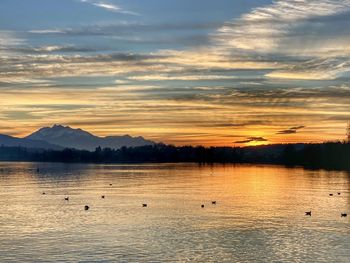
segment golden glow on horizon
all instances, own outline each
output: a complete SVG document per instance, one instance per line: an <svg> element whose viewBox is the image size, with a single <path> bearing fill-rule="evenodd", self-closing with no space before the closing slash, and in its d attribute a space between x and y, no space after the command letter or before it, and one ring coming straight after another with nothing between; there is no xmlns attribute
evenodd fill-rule
<svg viewBox="0 0 350 263"><path fill-rule="evenodd" d="M143 136L154 141L180 145L231 146L258 145L272 143L317 142L328 140L341 140L345 138L346 121L323 121L324 116L341 116L346 113L333 106L324 110L321 104L305 109L297 107L293 108L285 108L281 106L260 105L264 100L257 97L242 98L238 101L234 99L227 104L199 99L184 100L180 101L167 98L149 99L146 95L140 96L138 90L144 88L152 91L152 86L147 87L127 86L127 89L109 88L103 88L95 90L85 89L63 89L59 88L22 90L20 97L17 90L8 90L3 92L0 98L0 133L18 136L25 136L44 126L49 126L58 123L86 130L100 136L129 134L133 136ZM285 130L301 123L306 127L294 134L277 134L280 130ZM268 141L252 141L248 143L234 143L251 137L262 137ZM250 103L252 99L256 101L256 105ZM297 119L287 116L299 116Z"/></svg>
<svg viewBox="0 0 350 263"><path fill-rule="evenodd" d="M128 134L134 136L141 136L155 141L180 145L228 146L259 145L270 143L319 142L330 140L344 140L347 123L350 119L350 86L347 80L350 69L349 54L350 38L341 30L329 30L343 19L343 11L350 7L349 1L293 1L285 0L257 7L219 25L210 33L204 33L207 41L190 45L168 45L145 48L143 41L145 36L136 30L138 24L154 31L143 21L124 25L135 38L126 49L115 42L116 32L120 25L98 25L98 34L88 26L77 25L71 28L37 29L33 28L27 32L0 31L0 133L18 136L25 136L42 127L61 124L83 129L100 136ZM176 27L163 23L157 30L165 36ZM181 26L177 32L185 39L189 38L190 29L181 35ZM192 34L208 30L194 27ZM49 42L37 46L40 38ZM318 21L318 30L314 30L314 21ZM110 43L116 43L116 49L112 47ZM104 44L112 50L102 48Z"/></svg>

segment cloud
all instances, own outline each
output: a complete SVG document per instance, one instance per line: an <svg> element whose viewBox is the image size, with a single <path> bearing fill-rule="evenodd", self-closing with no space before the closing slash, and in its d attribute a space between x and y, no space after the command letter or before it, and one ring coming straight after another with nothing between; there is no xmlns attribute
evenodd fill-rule
<svg viewBox="0 0 350 263"><path fill-rule="evenodd" d="M38 29L36 30L29 30L28 33L37 34L64 34L66 30L60 29L44 29L40 30Z"/></svg>
<svg viewBox="0 0 350 263"><path fill-rule="evenodd" d="M251 126L257 126L266 125L270 123L264 121L254 120L255 121L250 121L234 123L221 123L213 122L209 124L203 125L204 124L198 126L208 127L225 128L241 128ZM241 137L240 135L239 137Z"/></svg>
<svg viewBox="0 0 350 263"><path fill-rule="evenodd" d="M3 111L2 114L4 115L4 119L8 119L25 120L30 120L40 119L40 118L32 114L25 111Z"/></svg>
<svg viewBox="0 0 350 263"><path fill-rule="evenodd" d="M207 33L207 31L214 30L222 24L215 22L194 22L184 23L180 22L166 23L154 23L150 24L136 21L120 21L118 22L99 22L81 26L77 26L72 28L55 28L28 30L29 36L33 36L39 34L55 37L69 37L73 36L76 37L91 36L103 38L107 37L114 41L123 42L140 45L152 45L173 47L174 45L191 46L201 46L208 45L210 38Z"/></svg>
<svg viewBox="0 0 350 263"><path fill-rule="evenodd" d="M102 22L83 26L74 28L62 28L42 29L30 30L27 32L34 34L65 34L78 36L81 35L113 35L117 36L131 34L136 33L148 32L146 33L159 32L179 31L210 30L215 30L223 24L216 22L196 22L180 23L182 22L174 23L163 23L151 24L135 21L127 22L126 20L121 22Z"/></svg>
<svg viewBox="0 0 350 263"><path fill-rule="evenodd" d="M99 3L91 3L94 5L99 7L104 8L108 10L119 11L121 11L121 8L115 5L105 3L101 2L97 2Z"/></svg>
<svg viewBox="0 0 350 263"><path fill-rule="evenodd" d="M9 47L19 45L24 43L25 41L23 38L19 37L17 33L13 31L0 30L0 48L3 47Z"/></svg>
<svg viewBox="0 0 350 263"><path fill-rule="evenodd" d="M231 70L243 69L248 70L263 70L277 67L276 63L272 63L265 61L257 62L251 61L224 59L219 54L196 51L181 52L177 51L165 51L153 53L127 53L87 54L73 54L90 50L82 47L68 46L45 46L37 48L16 47L17 52L29 51L40 54L16 54L2 58L0 78L6 78L8 81L11 77L15 79L26 77L37 78L63 77L106 76L120 76L124 75L127 79L135 81L148 80L159 80L208 81L213 80L228 81L237 79L238 75L228 72ZM71 55L66 55L58 54L61 52L69 52L74 53ZM252 80L249 76L242 78L248 80ZM218 72L218 74L213 74L209 72ZM258 80L255 76L253 80Z"/></svg>
<svg viewBox="0 0 350 263"><path fill-rule="evenodd" d="M217 38L223 45L238 49L249 50L256 52L283 52L281 44L288 44L283 42L288 36L310 19L330 16L350 10L350 0L339 0L335 1L327 0L280 0L264 7L260 7L253 10L249 14L242 15L240 19L228 22L218 30ZM288 46L288 50L292 47Z"/></svg>
<svg viewBox="0 0 350 263"><path fill-rule="evenodd" d="M256 58L267 55L276 58L283 56L287 65L283 68L272 71L265 75L270 78L297 80L326 80L337 79L350 71L350 34L350 0L278 0L269 5L257 8L239 18L226 23L212 36L213 42L217 43L218 47L227 52L243 52ZM307 59L301 64L292 62L293 58L300 58Z"/></svg>
<svg viewBox="0 0 350 263"><path fill-rule="evenodd" d="M242 144L254 142L268 142L268 140L262 137L249 137L245 140L236 141L233 143Z"/></svg>
<svg viewBox="0 0 350 263"><path fill-rule="evenodd" d="M128 78L129 80L142 81L195 81L204 80L208 81L223 80L232 80L237 78L236 76L220 75L198 75L200 74L194 75L188 75L180 74L182 75L166 74L149 74L151 75L133 76Z"/></svg>
<svg viewBox="0 0 350 263"><path fill-rule="evenodd" d="M59 53L75 53L90 52L94 52L98 50L96 48L88 47L83 47L72 45L56 45L42 46L34 47L25 45L22 45L18 46L14 46L0 47L0 51L31 54L38 54Z"/></svg>
<svg viewBox="0 0 350 263"><path fill-rule="evenodd" d="M80 0L80 2L92 4L92 5L106 10L109 11L125 14L134 15L138 15L137 13L129 11L123 9L119 6L118 5L107 2L102 1L86 0Z"/></svg>
<svg viewBox="0 0 350 263"><path fill-rule="evenodd" d="M295 64L290 66L285 69L280 70L276 70L266 74L266 77L272 78L289 79L312 80L327 80L336 79L346 72L350 71L350 61L349 57L344 57L338 58L317 58Z"/></svg>
<svg viewBox="0 0 350 263"><path fill-rule="evenodd" d="M305 126L296 126L285 130L282 130L276 133L277 134L281 135L296 134L298 130L305 128Z"/></svg>

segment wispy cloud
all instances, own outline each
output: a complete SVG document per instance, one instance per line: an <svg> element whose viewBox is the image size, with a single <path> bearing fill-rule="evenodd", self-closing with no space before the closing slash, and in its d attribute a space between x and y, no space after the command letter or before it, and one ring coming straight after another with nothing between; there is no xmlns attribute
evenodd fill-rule
<svg viewBox="0 0 350 263"><path fill-rule="evenodd" d="M149 24L138 21L118 21L120 22L106 23L99 23L73 28L60 28L44 29L30 30L29 33L44 34L53 34L62 33L71 35L75 36L86 35L98 35L113 36L146 32L149 33L158 32L181 31L206 30L215 30L223 24L214 21L212 22L191 22L185 23L181 22L165 23L155 23Z"/></svg>
<svg viewBox="0 0 350 263"><path fill-rule="evenodd" d="M26 41L25 40L17 35L16 32L10 31L0 30L0 49L1 47L5 47L16 46L22 44Z"/></svg>
<svg viewBox="0 0 350 263"><path fill-rule="evenodd" d="M248 137L247 139L243 140L236 141L233 143L240 144L244 144L254 142L268 142L268 140L262 137Z"/></svg>
<svg viewBox="0 0 350 263"><path fill-rule="evenodd" d="M129 80L140 81L195 81L204 80L208 81L223 80L232 80L238 78L235 76L215 75L198 75L200 74L194 75L188 75L182 74L178 75L174 74L160 74L154 75L156 74L149 74L151 75L147 75L133 76L128 78Z"/></svg>
<svg viewBox="0 0 350 263"><path fill-rule="evenodd" d="M309 0L287 0L285 1L276 1L269 5L255 9L239 18L226 23L212 35L212 46L205 48L201 48L186 50L160 50L159 54L165 54L168 58L157 62L161 64L176 64L182 67L200 67L208 69L216 68L227 69L266 70L263 77L280 80L336 80L350 72L350 42L349 31L345 28L350 28L350 21L348 17L350 13L350 0L333 1L329 0ZM31 33L63 34L71 36L89 36L114 37L128 43L136 44L183 43L185 39L161 39L152 35L155 31L184 30L185 28L198 29L212 27L217 24L213 23L175 24L149 25L136 23L107 24L71 29L35 30ZM125 12L120 6L107 2L92 0L80 0L92 5L112 11ZM137 33L148 31L152 37L138 36ZM194 45L198 44L198 39L192 36L189 41ZM159 74L155 72L154 76L159 76L159 80L165 80L166 76ZM168 76L169 79L180 79L182 76ZM140 76L134 76L135 80L143 78Z"/></svg>
<svg viewBox="0 0 350 263"><path fill-rule="evenodd" d="M108 11L120 13L125 14L134 15L138 15L137 13L126 10L125 10L118 5L107 2L102 1L88 0L80 0L80 2L92 4L92 5L97 7L102 8Z"/></svg>
<svg viewBox="0 0 350 263"><path fill-rule="evenodd" d="M39 29L35 30L29 30L28 33L39 34L56 34L65 33L66 30L58 29L43 29L41 30Z"/></svg>
<svg viewBox="0 0 350 263"><path fill-rule="evenodd" d="M301 64L290 63L286 68L268 73L266 77L284 79L315 80L323 80L334 79L350 71L349 61L350 49L350 40L348 28L350 27L350 0L278 0L269 5L257 8L239 18L226 23L213 36L213 41L217 43L219 47L227 52L235 52L240 51L255 57L267 55L277 58L282 56L287 61L294 57L308 58L308 62Z"/></svg>
<svg viewBox="0 0 350 263"><path fill-rule="evenodd" d="M254 9L249 13L244 15L239 19L226 23L219 31L217 36L223 45L235 48L260 52L285 52L282 48L286 48L287 43L283 42L291 35L295 38L294 32L307 24L309 19L320 17L325 17L345 12L350 10L350 0L339 0L335 1L329 0L279 0L270 5ZM289 46L287 52L292 48Z"/></svg>
<svg viewBox="0 0 350 263"><path fill-rule="evenodd" d="M96 2L98 3L91 3L94 5L98 7L104 8L105 9L115 11L119 11L117 12L121 11L121 8L115 5L105 3L101 2Z"/></svg>
<svg viewBox="0 0 350 263"><path fill-rule="evenodd" d="M310 59L307 61L294 64L288 66L283 69L279 69L266 74L266 77L272 78L287 79L312 80L329 80L336 79L341 76L346 72L350 71L350 61L349 57L337 57L333 58L327 57L329 58L320 58Z"/></svg>
<svg viewBox="0 0 350 263"><path fill-rule="evenodd" d="M61 53L77 53L90 52L97 51L96 48L87 47L71 45L58 45L40 46L34 47L26 45L18 45L16 46L12 45L10 46L6 46L0 47L0 51L9 52L29 54L40 54Z"/></svg>
<svg viewBox="0 0 350 263"><path fill-rule="evenodd" d="M282 135L295 134L299 131L298 130L305 128L305 126L294 126L296 127L292 127L288 129L279 131L278 133L277 131L277 134Z"/></svg>

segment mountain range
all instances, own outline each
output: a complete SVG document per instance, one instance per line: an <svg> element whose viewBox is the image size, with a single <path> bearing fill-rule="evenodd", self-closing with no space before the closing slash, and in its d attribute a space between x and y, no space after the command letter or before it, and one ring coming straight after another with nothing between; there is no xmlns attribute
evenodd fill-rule
<svg viewBox="0 0 350 263"><path fill-rule="evenodd" d="M58 125L57 124L50 127L44 127L23 138L19 138L6 135L0 135L0 145L7 146L20 146L28 148L35 148L59 150L65 148L73 148L81 150L95 150L96 147L117 149L124 146L129 147L134 147L148 145L154 145L155 142L147 140L142 137L132 137L128 135L120 136L115 136L99 137L81 129L74 129L68 126Z"/></svg>

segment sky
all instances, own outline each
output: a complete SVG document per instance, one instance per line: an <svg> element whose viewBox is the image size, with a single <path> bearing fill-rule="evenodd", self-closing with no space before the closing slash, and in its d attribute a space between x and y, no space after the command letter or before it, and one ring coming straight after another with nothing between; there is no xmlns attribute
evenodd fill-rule
<svg viewBox="0 0 350 263"><path fill-rule="evenodd" d="M346 128L350 115L350 0L176 0L0 0L0 133L19 137L27 135L40 127L61 124L84 129L100 136L129 134L176 145L234 146L280 143L315 142L345 139Z"/></svg>

